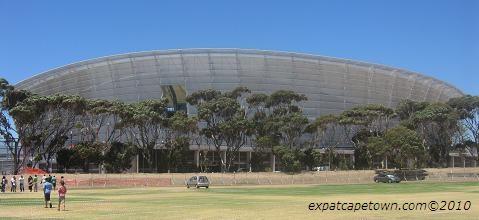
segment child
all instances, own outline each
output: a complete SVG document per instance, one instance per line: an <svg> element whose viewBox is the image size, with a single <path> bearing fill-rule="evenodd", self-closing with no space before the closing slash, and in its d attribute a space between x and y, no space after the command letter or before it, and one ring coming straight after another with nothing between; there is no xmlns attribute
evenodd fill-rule
<svg viewBox="0 0 479 220"><path fill-rule="evenodd" d="M63 209L65 212L65 198L67 191L66 186L65 188L65 183L62 179L62 181L60 181L60 185L61 185L58 190L59 196L58 212L59 210L60 212L60 206L63 200Z"/></svg>
<svg viewBox="0 0 479 220"><path fill-rule="evenodd" d="M50 194L52 190L53 187L51 183L50 184L51 179L47 178L44 183L43 186L44 195L45 201L45 208L47 208L47 203L49 204L50 208L52 208L52 204L50 200Z"/></svg>

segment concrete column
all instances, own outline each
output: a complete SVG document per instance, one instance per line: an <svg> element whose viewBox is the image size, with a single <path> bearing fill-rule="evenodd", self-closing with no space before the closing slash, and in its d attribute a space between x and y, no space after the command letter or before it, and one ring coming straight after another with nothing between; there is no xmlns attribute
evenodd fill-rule
<svg viewBox="0 0 479 220"><path fill-rule="evenodd" d="M355 159L354 154L350 154L350 160L353 167L354 169L355 167L354 168L355 163Z"/></svg>
<svg viewBox="0 0 479 220"><path fill-rule="evenodd" d="M273 154L271 154L271 164L272 172L274 172L276 171L275 167L276 169L275 159L275 155Z"/></svg>
<svg viewBox="0 0 479 220"><path fill-rule="evenodd" d="M129 170L130 172L134 172L138 173L139 171L139 155L137 155L132 159L131 164L132 165L131 168Z"/></svg>
<svg viewBox="0 0 479 220"><path fill-rule="evenodd" d="M139 173L139 154L137 154L137 159L136 157L137 166L136 164L137 171L135 172Z"/></svg>
<svg viewBox="0 0 479 220"><path fill-rule="evenodd" d="M251 165L251 159L252 153L253 152L249 151L247 153L247 160L249 172L253 171L252 170Z"/></svg>
<svg viewBox="0 0 479 220"><path fill-rule="evenodd" d="M225 163L226 165L226 151L222 151L222 154L221 152L223 160ZM221 171L224 172L226 171L226 167L222 167L222 169L225 169Z"/></svg>
<svg viewBox="0 0 479 220"><path fill-rule="evenodd" d="M200 166L200 152L201 151L197 150L195 151L194 152L194 161L196 165L197 168L201 167Z"/></svg>

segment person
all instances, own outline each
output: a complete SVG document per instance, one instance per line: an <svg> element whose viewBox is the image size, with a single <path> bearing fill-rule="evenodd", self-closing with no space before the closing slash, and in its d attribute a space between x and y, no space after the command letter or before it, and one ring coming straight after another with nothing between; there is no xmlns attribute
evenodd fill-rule
<svg viewBox="0 0 479 220"><path fill-rule="evenodd" d="M53 186L53 189L56 190L56 177L55 176L51 177L52 182L51 180L51 182Z"/></svg>
<svg viewBox="0 0 479 220"><path fill-rule="evenodd" d="M30 175L28 178L28 187L30 192L32 192L33 184L33 177Z"/></svg>
<svg viewBox="0 0 479 220"><path fill-rule="evenodd" d="M14 175L11 179L11 192L16 192L16 178Z"/></svg>
<svg viewBox="0 0 479 220"><path fill-rule="evenodd" d="M60 186L58 190L59 196L58 211L60 211L60 206L63 201L63 209L65 212L65 200L66 202L65 198L67 191L67 189L65 185L65 183L62 179L62 181L60 181Z"/></svg>
<svg viewBox="0 0 479 220"><path fill-rule="evenodd" d="M46 180L46 178L45 174L44 174L41 181L41 184L44 184Z"/></svg>
<svg viewBox="0 0 479 220"><path fill-rule="evenodd" d="M22 174L20 178L19 177L19 182L20 192L24 192L24 178Z"/></svg>
<svg viewBox="0 0 479 220"><path fill-rule="evenodd" d="M45 208L47 208L47 203L51 209L52 208L52 204L50 200L50 195L53 187L51 183L50 184L51 179L47 178L44 183L43 185L43 189L45 202Z"/></svg>
<svg viewBox="0 0 479 220"><path fill-rule="evenodd" d="M1 192L3 192L4 193L6 189L6 187L7 181L5 176L4 175L1 181Z"/></svg>
<svg viewBox="0 0 479 220"><path fill-rule="evenodd" d="M36 174L35 174L33 178L33 182L34 186L33 184L34 188L34 192L37 192L38 188L38 178Z"/></svg>

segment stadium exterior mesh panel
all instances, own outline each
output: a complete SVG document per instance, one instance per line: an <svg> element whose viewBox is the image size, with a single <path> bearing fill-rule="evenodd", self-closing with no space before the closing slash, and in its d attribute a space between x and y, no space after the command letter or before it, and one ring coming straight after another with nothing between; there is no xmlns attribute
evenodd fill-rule
<svg viewBox="0 0 479 220"><path fill-rule="evenodd" d="M76 94L88 98L118 100L133 102L148 99L157 99L162 97L165 86L182 87L187 95L195 91L209 88L223 91L230 90L238 86L246 86L254 93L271 93L278 90L292 90L306 95L309 99L302 104L305 114L310 118L328 114L335 114L358 105L374 103L394 108L401 99L408 99L419 101L444 102L453 97L463 96L462 92L449 84L436 79L406 70L380 65L343 59L296 53L239 49L183 49L132 53L103 57L71 64L41 73L17 84L16 88L29 90L40 95L63 94ZM188 112L193 114L197 111L188 105Z"/></svg>

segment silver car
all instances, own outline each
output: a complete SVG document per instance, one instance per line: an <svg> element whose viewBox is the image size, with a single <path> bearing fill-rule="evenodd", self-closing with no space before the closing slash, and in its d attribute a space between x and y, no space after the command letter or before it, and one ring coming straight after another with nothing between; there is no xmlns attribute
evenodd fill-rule
<svg viewBox="0 0 479 220"><path fill-rule="evenodd" d="M194 186L194 187L198 188L202 187L209 188L209 181L207 177L205 176L193 176L187 180L185 184L186 184L187 188L190 188L190 186Z"/></svg>

